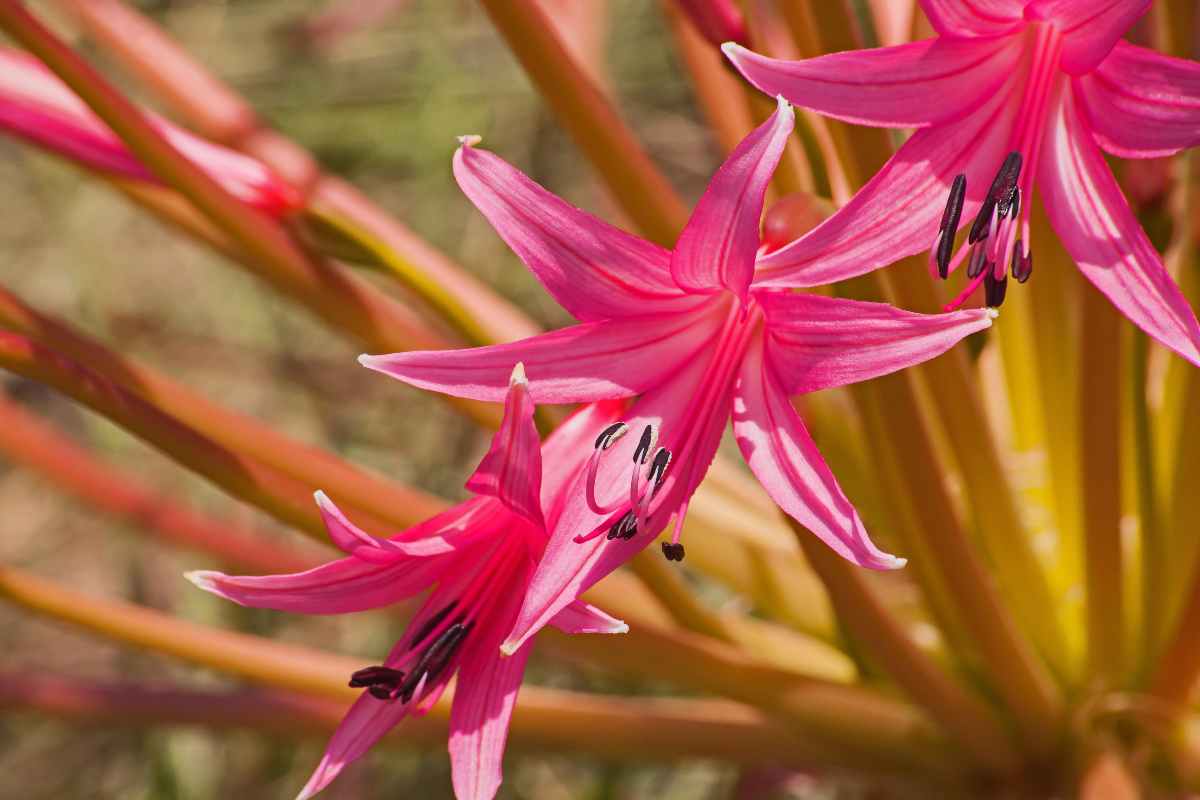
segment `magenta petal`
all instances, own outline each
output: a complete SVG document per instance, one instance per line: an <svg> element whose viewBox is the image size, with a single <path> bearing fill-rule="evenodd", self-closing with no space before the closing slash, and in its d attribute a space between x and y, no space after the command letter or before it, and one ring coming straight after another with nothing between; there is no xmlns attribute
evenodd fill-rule
<svg viewBox="0 0 1200 800"><path fill-rule="evenodd" d="M836 299L816 295L778 292L764 292L756 295L767 316L766 350L785 393L791 395L863 381L920 363L943 353L964 337L991 325L993 312L983 309L973 309L941 314L920 314L899 309L887 304Z"/></svg>
<svg viewBox="0 0 1200 800"><path fill-rule="evenodd" d="M807 528L840 556L859 566L875 569L895 569L903 566L905 561L882 551L871 541L854 507L846 497L816 447L799 416L793 408L771 362L765 359L761 343L754 343L748 352L740 372L733 416L734 433L743 456L770 496L783 510Z"/></svg>
<svg viewBox="0 0 1200 800"><path fill-rule="evenodd" d="M722 47L727 56L750 83L768 95L784 97L793 104L852 123L889 127L918 127L959 117L997 90L1010 75L1021 44L1019 36L969 40L937 38L890 47L842 52L796 61L769 58L730 43Z"/></svg>
<svg viewBox="0 0 1200 800"><path fill-rule="evenodd" d="M1165 55L1121 41L1095 70L1077 79L1078 97L1096 140L1107 151L1122 158L1145 158L1167 156L1200 143L1200 63Z"/></svg>
<svg viewBox="0 0 1200 800"><path fill-rule="evenodd" d="M330 740L324 755L311 777L296 799L308 800L330 784L346 766L361 757L379 740L404 718L408 709L408 704L381 701L364 692L349 710Z"/></svg>
<svg viewBox="0 0 1200 800"><path fill-rule="evenodd" d="M502 782L502 763L511 715L514 708L531 648L525 646L509 657L502 657L496 647L477 651L461 666L451 713L449 744L454 789L457 800L492 800Z"/></svg>
<svg viewBox="0 0 1200 800"><path fill-rule="evenodd" d="M461 188L513 250L564 308L582 321L643 315L656 311L681 310L695 302L676 287L670 276L670 252L614 227L578 209L549 192L495 154L472 147L470 137L463 137L464 143L454 156L454 174Z"/></svg>
<svg viewBox="0 0 1200 800"><path fill-rule="evenodd" d="M781 98L773 115L740 143L713 177L678 240L671 259L671 273L677 285L689 292L713 293L725 288L744 299L753 274L755 256L760 244L760 225L765 192L794 125L794 112Z"/></svg>
<svg viewBox="0 0 1200 800"><path fill-rule="evenodd" d="M440 558L398 561L384 567L352 556L328 563L302 573L270 576L229 576L215 571L199 571L187 573L186 577L200 588L245 606L313 614L333 614L355 612L382 607L423 591L440 577L446 566L445 560Z"/></svg>
<svg viewBox="0 0 1200 800"><path fill-rule="evenodd" d="M800 239L759 258L754 283L756 287L801 287L827 284L869 272L931 247L955 174L966 173L968 189L962 217L964 225L972 219L1008 147L1009 123L1013 112L1005 92L1001 92L955 124L919 129L872 179L840 210Z"/></svg>
<svg viewBox="0 0 1200 800"><path fill-rule="evenodd" d="M966 37L992 35L1012 30L1021 23L1026 0L920 0L920 5L936 31L941 35Z"/></svg>
<svg viewBox="0 0 1200 800"><path fill-rule="evenodd" d="M1200 329L1195 314L1166 270L1159 255L1136 220L1084 122L1079 117L1070 92L1062 92L1048 128L1039 170L1038 186L1053 227L1085 276L1110 299L1114 306L1149 335L1194 364L1200 365Z"/></svg>
<svg viewBox="0 0 1200 800"><path fill-rule="evenodd" d="M489 450L465 485L467 489L477 494L496 497L514 512L533 523L540 529L545 527L540 502L542 473L541 444L534 420L535 403L529 398L528 383L522 364L517 364L512 373L501 426L493 438Z"/></svg>
<svg viewBox="0 0 1200 800"><path fill-rule="evenodd" d="M406 352L380 356L360 356L361 364L420 388L483 401L498 402L504 400L513 364L523 363L530 377L530 395L536 403L571 403L625 397L647 391L705 344L714 327L707 318L712 310L707 306L685 313L578 324L513 343L459 350Z"/></svg>
<svg viewBox="0 0 1200 800"><path fill-rule="evenodd" d="M1032 0L1024 12L1028 20L1043 20L1052 22L1063 33L1063 49L1060 58L1060 66L1069 74L1080 75L1096 67L1109 53L1115 44L1150 7L1152 0Z"/></svg>
<svg viewBox="0 0 1200 800"><path fill-rule="evenodd" d="M550 620L550 624L566 633L573 634L597 633L606 634L619 634L628 632L629 626L621 620L615 618L598 608L581 600L575 600L560 611Z"/></svg>

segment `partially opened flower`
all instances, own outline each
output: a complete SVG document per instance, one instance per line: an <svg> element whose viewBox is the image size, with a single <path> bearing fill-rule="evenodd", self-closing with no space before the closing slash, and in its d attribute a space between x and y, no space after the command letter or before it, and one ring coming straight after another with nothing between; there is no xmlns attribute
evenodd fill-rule
<svg viewBox="0 0 1200 800"><path fill-rule="evenodd" d="M1200 325L1128 206L1102 155L1101 148L1121 158L1165 156L1200 142L1200 64L1166 56L1117 40L1150 5L1148 0L920 0L939 36L928 40L886 48L839 53L797 62L768 59L729 42L724 51L747 79L762 90L818 112L853 123L918 130L871 181L838 213L810 234L760 260L759 275L764 286L812 286L859 275L932 246L931 264L943 277L966 262L969 285L949 307L956 307L983 284L989 306L1003 301L1008 274L1023 283L1034 269L1028 222L1035 183L1052 225L1085 276L1132 322L1188 360L1200 365ZM955 250L955 232L969 223L967 239Z"/></svg>
<svg viewBox="0 0 1200 800"><path fill-rule="evenodd" d="M323 759L299 797L315 795L407 715L424 713L438 700L453 675L459 675L451 712L449 745L455 791L460 800L488 800L498 789L508 725L530 648L522 648L506 659L497 650L512 626L547 537L542 507L552 508L564 488L562 479L542 481L542 457L524 372L518 364L508 393L502 425L489 451L466 486L478 496L389 539L377 539L356 528L322 492L316 498L332 541L348 556L300 574L240 578L207 571L189 573L189 578L202 588L243 605L313 614L340 614L385 606L433 588L382 665L364 668L350 677L350 685L365 689L333 735ZM574 456L594 427L613 420L616 404L594 404L572 417L546 443L544 454L553 476L570 474L563 464ZM625 624L579 600L564 608L552 622L567 632L617 633L627 631Z"/></svg>
<svg viewBox="0 0 1200 800"><path fill-rule="evenodd" d="M121 140L52 72L39 61L21 51L0 47L0 129L93 169L140 181L156 182L155 177L128 149ZM300 207L300 194L257 160L199 138L154 115L147 116L175 148L203 169L227 191L243 202L278 217Z"/></svg>
<svg viewBox="0 0 1200 800"><path fill-rule="evenodd" d="M414 352L362 358L364 364L417 386L486 401L499 401L504 395L506 364L523 359L533 376L529 390L537 402L575 403L641 395L622 421L600 431L564 501L547 550L506 650L513 650L588 587L646 545L675 516L674 534L663 547L668 559L683 559L679 533L689 500L708 469L730 416L743 456L776 503L846 559L868 568L891 569L905 562L876 548L787 398L792 395L869 379L931 358L992 321L983 309L927 317L891 307L760 288L754 274L764 193L794 122L791 108L781 101L776 112L736 148L714 177L671 253L608 225L562 201L468 137L454 158L455 175L464 191L550 291L582 323L516 343L447 352Z"/></svg>

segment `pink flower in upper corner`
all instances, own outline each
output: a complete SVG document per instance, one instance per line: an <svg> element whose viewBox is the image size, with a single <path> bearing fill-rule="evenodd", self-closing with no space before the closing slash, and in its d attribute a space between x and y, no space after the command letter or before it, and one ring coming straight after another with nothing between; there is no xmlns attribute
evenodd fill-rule
<svg viewBox="0 0 1200 800"><path fill-rule="evenodd" d="M416 386L489 402L503 398L505 364L522 359L532 371L530 391L537 402L572 403L641 395L622 421L601 431L567 495L515 629L504 648L511 651L579 594L643 547L676 516L674 535L662 548L669 559L684 558L678 534L691 496L705 475L730 417L743 455L774 501L842 556L869 568L890 569L905 563L875 547L787 398L792 395L864 380L918 363L943 352L965 335L990 326L991 313L978 309L928 317L892 307L761 288L754 273L764 193L794 123L791 107L781 101L775 114L737 147L712 180L672 252L614 228L558 199L495 155L474 147L477 137L465 137L453 163L461 188L561 304L582 323L515 343L472 349L360 357L364 364Z"/></svg>
<svg viewBox="0 0 1200 800"><path fill-rule="evenodd" d="M1165 156L1200 142L1200 64L1163 55L1117 40L1150 5L1148 0L920 0L938 35L933 39L886 48L838 53L797 62L768 59L732 43L723 46L727 55L752 85L806 108L853 123L918 130L843 209L810 234L760 260L759 273L764 286L815 286L861 274L932 246L931 265L943 278L965 261L969 284L949 308L957 307L983 283L988 306L1002 302L1008 273L1023 283L1033 270L1029 233L1031 199L1035 181L1053 227L1085 276L1134 324L1193 363L1200 364L1200 324L1125 201L1100 151L1131 159ZM966 240L956 251L953 242L960 225L971 224Z"/></svg>
<svg viewBox="0 0 1200 800"><path fill-rule="evenodd" d="M129 151L121 140L62 82L38 60L21 51L0 47L0 129L91 168L134 180L158 182L151 172ZM147 117L175 148L193 161L240 201L277 217L298 209L303 201L300 194L257 160L201 139L152 114Z"/></svg>
<svg viewBox="0 0 1200 800"><path fill-rule="evenodd" d="M565 464L584 443L595 426L612 422L619 404L592 404L575 415L546 441L544 456L551 468L543 485L542 458L527 382L519 364L507 397L503 422L488 452L466 486L478 496L389 539L377 539L356 528L322 492L316 498L332 541L349 556L300 574L259 577L236 577L205 571L187 575L199 587L243 605L313 614L338 614L377 608L433 589L381 666L365 668L351 675L350 686L365 689L335 732L322 760L300 795L301 800L315 795L407 715L425 713L437 702L453 674L459 675L451 711L449 744L455 793L460 800L489 800L501 783L501 764L509 722L530 648L522 648L509 658L501 658L498 648L512 626L547 537L542 508L554 509L564 488ZM622 622L579 600L564 607L551 622L569 633L621 633L628 629Z"/></svg>

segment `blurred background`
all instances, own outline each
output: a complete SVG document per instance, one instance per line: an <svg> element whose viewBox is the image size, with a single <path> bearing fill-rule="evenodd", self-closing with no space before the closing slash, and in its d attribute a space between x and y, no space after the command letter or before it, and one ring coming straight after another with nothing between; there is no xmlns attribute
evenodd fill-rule
<svg viewBox="0 0 1200 800"><path fill-rule="evenodd" d="M368 467L448 498L463 497L461 484L487 444L479 429L435 399L357 366L355 348L241 271L171 233L102 182L12 139L0 141L0 282L34 306L74 323L121 352L148 363L202 393ZM552 120L477 4L463 0L406 0L381 19L352 34L310 23L332 6L323 0L142 0L139 5L205 65L243 93L269 123L311 150L326 168L348 178L422 236L549 327L567 319L457 189L449 171L456 136L471 133L553 191L609 220L620 220L575 148ZM0 800L56 798L291 798L304 782L326 745L322 734L295 737L197 729L85 727L9 713L0 717ZM197 591L180 576L185 570L218 566L200 556L156 543L69 498L31 471L0 458L1 561L62 579L83 592L126 599L188 618L351 654L375 664L401 630L398 619L377 613L323 619L242 609ZM589 17L598 38L578 43L600 53L604 83L655 159L686 197L697 196L718 158L683 79L659 4L636 0L567 0L561 4ZM771 776L740 776L730 768L702 763L611 766L581 758L510 752L502 798L862 797L855 786L767 790ZM222 687L227 679L93 638L0 603L0 672L6 682L43 672L198 687ZM238 504L128 435L48 388L4 374L3 391L145 482L219 516L238 519L287 538L295 536L252 509ZM427 750L376 749L321 796L332 798L451 797L448 762L441 741ZM543 685L647 691L657 687L620 685L597 671L535 656L526 681ZM83 53L129 89L119 70L84 42Z"/></svg>

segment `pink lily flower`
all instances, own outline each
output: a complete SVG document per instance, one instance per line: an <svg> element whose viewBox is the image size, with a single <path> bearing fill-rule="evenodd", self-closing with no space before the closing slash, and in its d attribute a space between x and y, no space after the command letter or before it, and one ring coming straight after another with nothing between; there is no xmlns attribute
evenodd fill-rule
<svg viewBox="0 0 1200 800"><path fill-rule="evenodd" d="M707 471L729 419L745 459L775 502L842 556L863 567L892 570L905 562L875 547L789 401L789 396L881 376L940 354L964 336L989 326L993 317L984 309L929 316L906 312L893 307L761 288L754 273L765 190L793 126L792 108L781 100L777 111L737 147L715 175L671 252L610 226L557 198L495 155L475 148L477 137L465 137L453 164L461 188L554 296L581 324L513 343L472 349L360 357L363 364L419 387L488 402L504 397L504 364L523 359L534 375L529 390L537 402L571 403L640 396L623 420L602 429L567 495L506 651L512 652L579 594L642 548L675 517L674 535L662 548L668 559L681 560L685 552L678 536L689 500Z"/></svg>
<svg viewBox="0 0 1200 800"><path fill-rule="evenodd" d="M742 74L760 90L829 116L857 124L918 129L877 175L838 213L810 234L760 260L759 271L763 285L792 287L823 284L859 275L925 249L932 239L931 268L944 277L965 262L969 284L949 308L957 307L983 283L988 306L1003 301L1007 274L1024 283L1033 271L1029 223L1035 182L1053 227L1085 276L1135 325L1191 362L1200 365L1200 324L1130 209L1100 151L1128 159L1170 155L1200 142L1200 64L1155 53L1118 39L1151 4L1142 0L920 0L939 36L911 44L833 54L796 62L770 59L728 42L723 49ZM969 222L969 236L955 250L955 232Z"/></svg>
<svg viewBox="0 0 1200 800"><path fill-rule="evenodd" d="M38 60L19 50L0 47L0 129L45 149L75 161L88 168L139 181L158 182L152 173L129 151L121 140L51 71ZM243 202L277 218L302 206L301 195L257 160L199 138L152 114L148 114L149 119L173 146L203 169L229 192Z"/></svg>
<svg viewBox="0 0 1200 800"><path fill-rule="evenodd" d="M533 422L533 408L522 366L518 364L507 396L503 421L490 449L466 485L477 496L389 539L377 539L355 527L321 491L315 496L332 541L348 556L300 574L239 578L205 570L187 576L201 588L243 605L312 614L340 614L382 607L433 588L382 665L363 668L350 677L350 686L365 689L332 737L323 758L298 798L312 797L409 714L424 714L435 704L456 672L459 678L451 709L449 747L454 789L459 800L490 800L501 784L501 763L510 719L530 648L524 647L503 659L497 649L511 628L547 537L542 507L553 508L562 492L567 469L553 469L542 483L542 451ZM617 404L590 405L572 417L545 444L544 458L553 466L571 458L596 426L610 422L618 412ZM576 600L555 616L552 624L569 633L623 633L628 626L587 603Z"/></svg>

